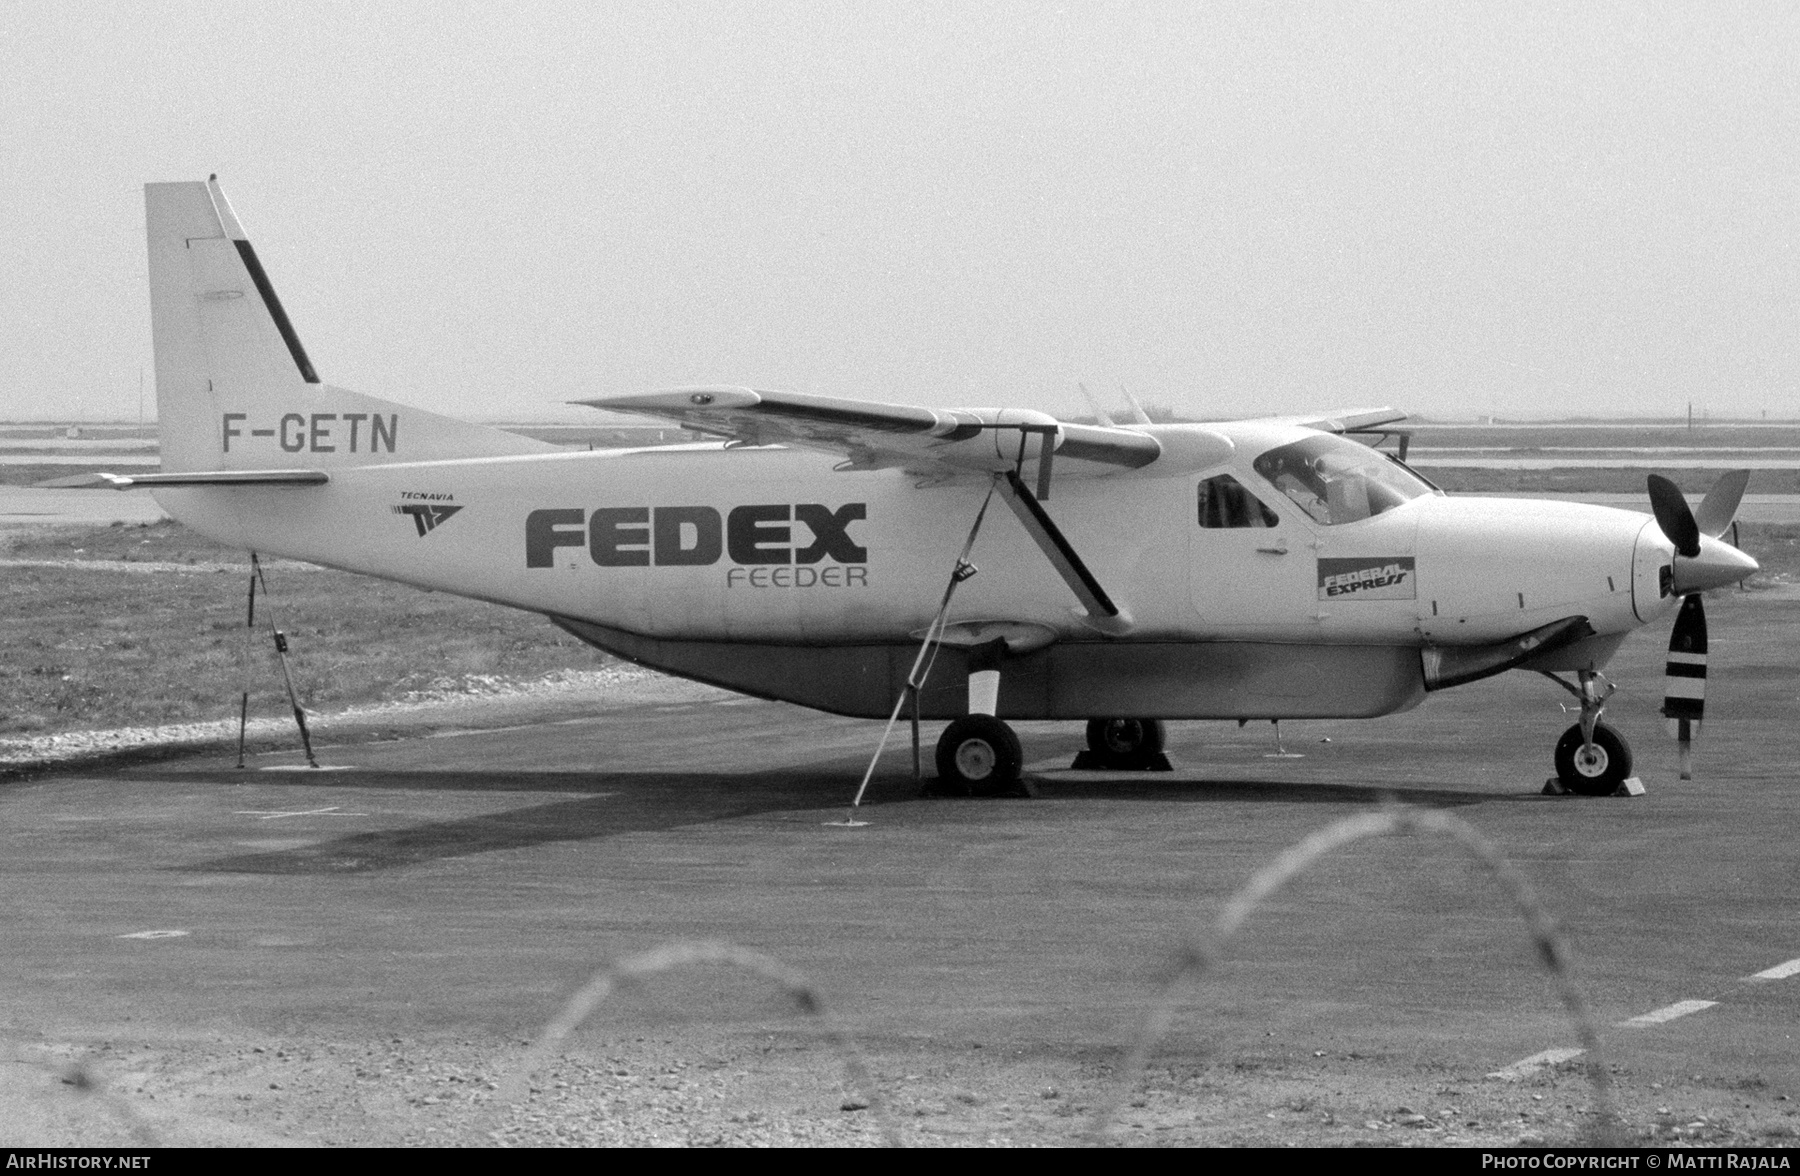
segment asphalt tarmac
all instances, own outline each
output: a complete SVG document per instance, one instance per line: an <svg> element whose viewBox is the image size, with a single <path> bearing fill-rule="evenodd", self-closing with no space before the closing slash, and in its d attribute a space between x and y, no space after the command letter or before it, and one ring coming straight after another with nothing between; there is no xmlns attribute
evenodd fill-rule
<svg viewBox="0 0 1800 1176"><path fill-rule="evenodd" d="M1599 1025L1627 1124L1636 1137L1791 1144L1800 1085L1800 978L1749 979L1800 957L1796 852L1800 600L1727 591L1711 598L1711 689L1696 781L1681 782L1659 716L1663 631L1635 636L1610 671L1620 686L1607 717L1634 745L1645 797L1594 799L1540 795L1566 715L1550 683L1518 673L1444 693L1411 713L1368 722L1284 723L1279 759L1269 725L1171 724L1172 774L1068 772L1082 736L1076 724L1020 724L1037 798L956 801L918 796L900 729L855 829L839 826L880 726L734 697L626 704L586 719L322 748L325 771L301 769L298 753L264 757L242 772L219 755L52 775L0 786L0 1023L14 1044L0 1089L4 1141L395 1142L484 1138L476 1107L595 967L672 940L727 940L802 971L866 1049L909 1142L1066 1142L1111 1093L1112 1074L1176 952L1253 872L1307 833L1388 802L1451 810L1499 845L1561 921ZM1197 984L1115 1131L1126 1142L1511 1142L1580 1139L1595 1105L1578 1062L1488 1075L1578 1039L1504 892L1454 843L1416 835L1367 842L1332 854L1250 917L1219 973ZM571 1070L547 1096L592 1093L543 1119L514 1116L520 1142L871 1142L870 1113L840 1110L846 1088L827 1048L754 977L701 967L653 980L603 1006L566 1045ZM84 1057L114 1102L81 1106L52 1072ZM678 1076L632 1095L641 1072Z"/></svg>

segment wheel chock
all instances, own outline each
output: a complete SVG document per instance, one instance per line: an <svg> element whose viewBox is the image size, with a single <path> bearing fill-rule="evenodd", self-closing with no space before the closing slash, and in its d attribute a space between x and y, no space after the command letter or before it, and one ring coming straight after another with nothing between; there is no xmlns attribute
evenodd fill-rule
<svg viewBox="0 0 1800 1176"><path fill-rule="evenodd" d="M1647 790L1641 779L1634 776L1623 780L1616 790L1608 795L1614 797L1635 797L1645 795ZM1562 784L1559 778L1551 777L1546 782L1542 790L1541 795L1572 795L1572 791Z"/></svg>
<svg viewBox="0 0 1800 1176"><path fill-rule="evenodd" d="M1018 779L989 791L977 791L959 782L933 777L924 782L919 794L921 798L950 798L965 799L973 797L988 798L1035 798L1039 795L1035 781L1030 776L1022 776Z"/></svg>
<svg viewBox="0 0 1800 1176"><path fill-rule="evenodd" d="M1109 762L1103 754L1087 747L1078 753L1071 765L1071 770L1116 771L1173 771L1172 763L1164 752L1157 752L1135 763L1124 764Z"/></svg>

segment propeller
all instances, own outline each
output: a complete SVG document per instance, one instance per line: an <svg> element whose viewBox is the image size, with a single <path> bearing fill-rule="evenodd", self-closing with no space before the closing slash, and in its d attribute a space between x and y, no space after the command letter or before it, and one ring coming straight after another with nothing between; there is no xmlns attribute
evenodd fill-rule
<svg viewBox="0 0 1800 1176"><path fill-rule="evenodd" d="M1648 490L1656 523L1674 546L1676 556L1669 577L1670 591L1683 599L1672 630L1665 673L1665 694L1662 711L1678 743L1681 780L1692 779L1692 742L1699 735L1704 713L1708 639L1702 591L1740 581L1758 568L1755 561L1718 539L1731 525L1748 483L1749 470L1733 470L1721 475L1706 495L1698 511L1691 511L1679 488L1669 479L1653 474L1648 477Z"/></svg>
<svg viewBox="0 0 1800 1176"><path fill-rule="evenodd" d="M1667 719L1670 732L1678 741L1681 780L1692 779L1691 743L1699 735L1704 712L1707 665L1707 629L1702 595L1695 593L1684 597L1672 631L1665 671L1665 692L1662 713Z"/></svg>

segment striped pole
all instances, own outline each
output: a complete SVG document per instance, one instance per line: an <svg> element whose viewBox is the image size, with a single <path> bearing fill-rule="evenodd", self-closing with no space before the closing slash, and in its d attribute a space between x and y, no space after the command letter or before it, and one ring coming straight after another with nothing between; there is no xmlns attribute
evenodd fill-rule
<svg viewBox="0 0 1800 1176"><path fill-rule="evenodd" d="M1673 628L1666 665L1665 692L1662 713L1667 718L1670 731L1678 740L1681 780L1692 780L1691 743L1699 735L1703 717L1707 664L1707 630L1701 594L1693 593L1684 598Z"/></svg>

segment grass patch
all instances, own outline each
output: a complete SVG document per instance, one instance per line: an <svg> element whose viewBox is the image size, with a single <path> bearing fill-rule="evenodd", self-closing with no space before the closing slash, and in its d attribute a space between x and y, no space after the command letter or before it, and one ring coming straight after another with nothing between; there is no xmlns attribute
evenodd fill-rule
<svg viewBox="0 0 1800 1176"><path fill-rule="evenodd" d="M1750 581L1753 587L1759 584L1800 581L1800 524L1742 523L1739 527L1741 548L1761 564L1762 568Z"/></svg>
<svg viewBox="0 0 1800 1176"><path fill-rule="evenodd" d="M1648 446L1694 448L1800 448L1800 425L1791 422L1769 425L1720 424L1688 428L1679 424L1619 423L1601 425L1537 424L1525 426L1439 425L1413 425L1413 444L1417 446L1475 448L1514 451L1522 457L1538 451L1565 452L1571 449L1625 449Z"/></svg>
<svg viewBox="0 0 1800 1176"><path fill-rule="evenodd" d="M74 561L78 567L8 567L0 577L0 734L35 734L235 717L241 685L248 561L241 552L212 543L170 521L151 525L46 529L12 533L5 559ZM290 640L290 662L303 704L323 710L429 694L482 691L503 682L533 681L559 670L591 670L615 661L562 632L540 616L309 565L281 562L268 567L275 616ZM281 715L287 707L259 593L259 629L250 650L251 714ZM126 571L116 565L148 562L163 566L153 571Z"/></svg>
<svg viewBox="0 0 1800 1176"><path fill-rule="evenodd" d="M106 472L129 474L134 472L145 473L156 472L159 467L153 466L111 464L99 459L83 464L54 463L42 464L14 464L0 465L0 485L33 486L40 482L79 475Z"/></svg>
<svg viewBox="0 0 1800 1176"><path fill-rule="evenodd" d="M1558 492L1563 493L1633 493L1647 497L1646 476L1655 472L1671 478L1688 493L1701 493L1715 481L1719 471L1696 469L1659 469L1651 463L1641 468L1574 468L1529 470L1434 466L1420 462L1414 465L1424 477L1450 493ZM1754 469L1748 493L1787 494L1800 492L1800 469Z"/></svg>

